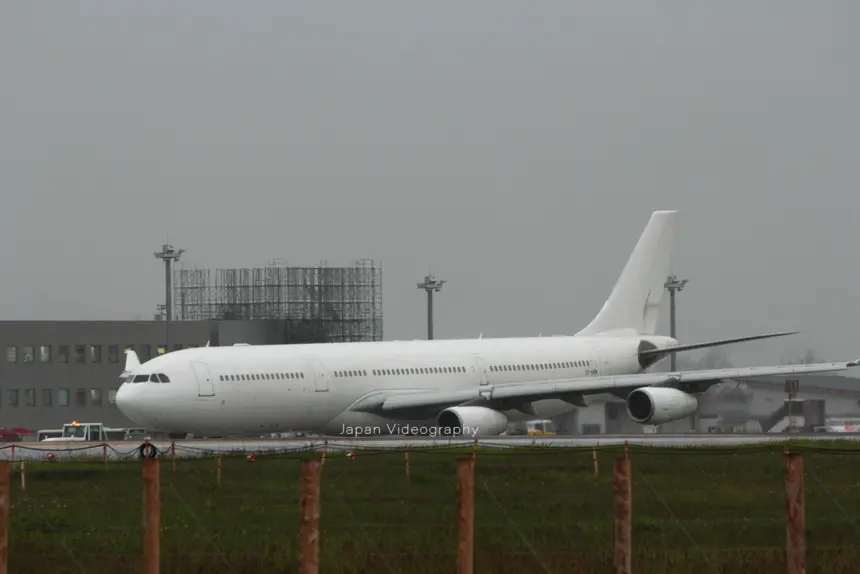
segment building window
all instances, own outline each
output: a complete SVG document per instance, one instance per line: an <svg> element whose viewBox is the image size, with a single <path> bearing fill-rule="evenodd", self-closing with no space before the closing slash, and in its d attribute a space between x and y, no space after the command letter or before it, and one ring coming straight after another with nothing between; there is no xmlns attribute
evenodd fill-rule
<svg viewBox="0 0 860 574"><path fill-rule="evenodd" d="M108 345L107 350L107 358L108 362L113 363L118 363L118 345L113 345Z"/></svg>
<svg viewBox="0 0 860 574"><path fill-rule="evenodd" d="M35 358L34 347L32 346L23 346L23 363L33 363Z"/></svg>
<svg viewBox="0 0 860 574"><path fill-rule="evenodd" d="M43 345L39 347L39 361L42 363L50 363L51 359L51 345Z"/></svg>
<svg viewBox="0 0 860 574"><path fill-rule="evenodd" d="M91 405L95 406L102 406L102 389L95 388L90 390Z"/></svg>
<svg viewBox="0 0 860 574"><path fill-rule="evenodd" d="M75 345L75 363L85 363L86 351L86 345Z"/></svg>
<svg viewBox="0 0 860 574"><path fill-rule="evenodd" d="M117 389L111 388L113 389L109 389L108 397L109 401L109 404L115 405L116 403L116 396L118 389Z"/></svg>
<svg viewBox="0 0 860 574"><path fill-rule="evenodd" d="M52 389L42 389L42 402L41 400L43 406L52 406Z"/></svg>
<svg viewBox="0 0 860 574"><path fill-rule="evenodd" d="M90 345L89 348L90 363L101 363L102 350L101 345Z"/></svg>
<svg viewBox="0 0 860 574"><path fill-rule="evenodd" d="M8 363L17 363L18 358L17 347L18 346L12 345L6 347L6 359Z"/></svg>
<svg viewBox="0 0 860 574"><path fill-rule="evenodd" d="M7 392L7 404L11 407L16 407L20 405L18 405L19 399L19 393L18 389L9 389Z"/></svg>
<svg viewBox="0 0 860 574"><path fill-rule="evenodd" d="M146 362L151 359L151 346L148 344L142 344L139 353L138 352L140 362L142 363Z"/></svg>
<svg viewBox="0 0 860 574"><path fill-rule="evenodd" d="M25 406L30 407L36 407L36 396L35 389L29 388L25 390Z"/></svg>
<svg viewBox="0 0 860 574"><path fill-rule="evenodd" d="M86 400L87 396L86 389L76 389L75 400L76 406L82 407L86 406Z"/></svg>
<svg viewBox="0 0 860 574"><path fill-rule="evenodd" d="M69 388L61 388L57 390L57 402L58 406L64 407L69 405Z"/></svg>
<svg viewBox="0 0 860 574"><path fill-rule="evenodd" d="M69 345L58 345L58 361L62 363L69 363Z"/></svg>
<svg viewBox="0 0 860 574"><path fill-rule="evenodd" d="M157 347L156 351L157 355L162 355L166 353L166 349L167 349L166 345L162 344Z"/></svg>

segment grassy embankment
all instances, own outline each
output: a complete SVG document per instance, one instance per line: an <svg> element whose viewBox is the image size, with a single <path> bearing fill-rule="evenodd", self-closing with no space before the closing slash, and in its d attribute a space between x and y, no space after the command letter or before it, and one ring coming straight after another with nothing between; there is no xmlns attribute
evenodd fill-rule
<svg viewBox="0 0 860 574"><path fill-rule="evenodd" d="M708 572L784 573L785 517L783 457L779 446L759 447L660 449L630 448L633 469L634 569L637 574ZM481 450L476 471L476 573L605 572L612 568L612 460L622 455L618 449L598 451L600 474L594 475L590 449ZM444 573L456 570L456 457L472 454L470 449L411 452L411 478L407 483L403 453L357 452L354 460L341 453L330 454L322 473L321 534L321 572ZM299 454L293 456L225 459L221 486L216 485L215 460L178 460L175 474L168 459L162 462L162 573L279 573L296 571L297 557ZM141 470L139 462L101 463L27 463L27 490L22 492L18 475L13 477L9 570L18 574L71 573L110 574L139 571L141 547ZM860 561L860 454L836 443L805 446L808 573L855 573Z"/></svg>

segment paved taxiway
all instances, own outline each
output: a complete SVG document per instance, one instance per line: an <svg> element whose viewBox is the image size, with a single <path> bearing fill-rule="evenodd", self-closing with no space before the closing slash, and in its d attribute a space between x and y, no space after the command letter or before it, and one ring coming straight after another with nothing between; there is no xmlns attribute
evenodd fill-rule
<svg viewBox="0 0 860 574"><path fill-rule="evenodd" d="M860 433L816 433L812 434L730 434L726 435L708 434L660 434L568 436L503 436L478 439L480 446L502 448L539 446L558 448L582 448L620 446L624 444L669 447L700 446L704 445L723 446L780 443L793 439L812 440L837 440L860 441ZM471 446L474 439L387 437L348 438L334 436L294 439L204 440L175 440L176 458L190 458L204 456L255 453L301 451L344 451ZM0 460L48 460L52 452L55 459L96 458L106 457L111 460L138 459L141 443L126 441L104 443L67 443L21 442L0 444ZM151 441L157 452L170 456L171 441Z"/></svg>

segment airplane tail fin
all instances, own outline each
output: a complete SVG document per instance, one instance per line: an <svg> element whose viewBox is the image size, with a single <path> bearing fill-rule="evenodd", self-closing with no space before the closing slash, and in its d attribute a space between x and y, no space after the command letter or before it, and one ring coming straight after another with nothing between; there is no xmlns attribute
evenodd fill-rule
<svg viewBox="0 0 860 574"><path fill-rule="evenodd" d="M603 307L590 324L576 335L593 335L606 333L634 331L638 334L655 334L660 306L665 288L665 282L670 274L679 211L654 211Z"/></svg>
<svg viewBox="0 0 860 574"><path fill-rule="evenodd" d="M119 378L121 382L125 382L130 379L134 370L141 365L141 364L137 355L134 350L128 349L126 351L126 360L123 372L120 374Z"/></svg>
<svg viewBox="0 0 860 574"><path fill-rule="evenodd" d="M135 351L131 349L127 349L126 354L125 371L131 371L135 369L141 365L138 357Z"/></svg>

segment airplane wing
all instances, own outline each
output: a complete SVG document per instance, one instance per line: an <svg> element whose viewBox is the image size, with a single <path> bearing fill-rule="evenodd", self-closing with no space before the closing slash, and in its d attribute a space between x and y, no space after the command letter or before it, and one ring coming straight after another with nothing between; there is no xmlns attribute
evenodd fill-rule
<svg viewBox="0 0 860 574"><path fill-rule="evenodd" d="M765 376L836 372L857 366L856 362L823 363L804 365L790 365L698 370L595 377L585 377L570 379L560 379L496 385L487 385L452 391L429 390L410 392L385 393L371 397L355 406L353 410L380 410L384 412L428 407L445 408L475 401L485 402L510 400L519 402L558 398L566 400L584 395L631 391L637 388L652 386L671 387L683 390L686 386L696 383L714 383L725 379L752 378Z"/></svg>

